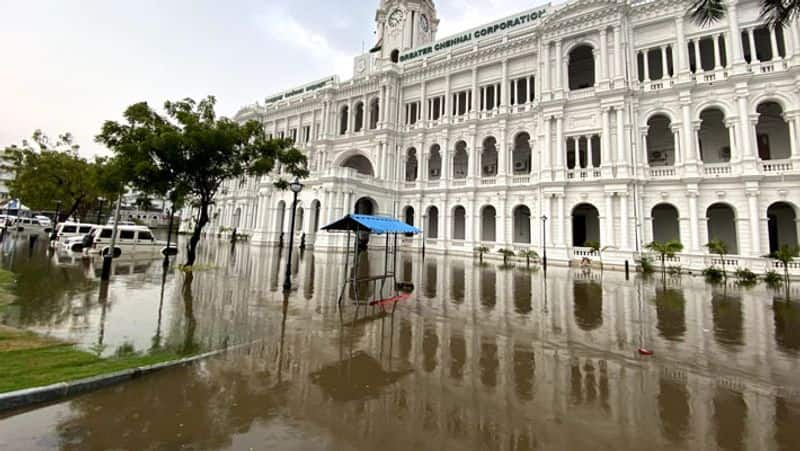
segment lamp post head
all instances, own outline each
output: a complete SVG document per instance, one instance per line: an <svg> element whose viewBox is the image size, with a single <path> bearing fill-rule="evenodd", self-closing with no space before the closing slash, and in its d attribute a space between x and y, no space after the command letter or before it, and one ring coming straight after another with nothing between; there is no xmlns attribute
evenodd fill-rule
<svg viewBox="0 0 800 451"><path fill-rule="evenodd" d="M540 219L545 222L549 219L548 218L546 215L542 215Z"/></svg>
<svg viewBox="0 0 800 451"><path fill-rule="evenodd" d="M294 194L301 192L303 188L303 184L300 182L299 177L295 177L293 181L289 184L289 188Z"/></svg>

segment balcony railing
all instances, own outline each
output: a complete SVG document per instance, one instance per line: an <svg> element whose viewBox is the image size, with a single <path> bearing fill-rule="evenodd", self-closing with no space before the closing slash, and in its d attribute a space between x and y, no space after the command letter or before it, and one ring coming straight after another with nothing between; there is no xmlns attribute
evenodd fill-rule
<svg viewBox="0 0 800 451"><path fill-rule="evenodd" d="M717 177L724 176L732 174L732 166L728 163L717 163L715 164L704 164L703 170L705 175Z"/></svg>
<svg viewBox="0 0 800 451"><path fill-rule="evenodd" d="M658 168L650 168L649 173L651 178L666 178L673 177L677 176L676 168L672 167L660 167Z"/></svg>
<svg viewBox="0 0 800 451"><path fill-rule="evenodd" d="M782 173L789 172L793 170L793 163L789 160L773 160L771 161L762 161L761 166L762 172L770 174L778 173Z"/></svg>
<svg viewBox="0 0 800 451"><path fill-rule="evenodd" d="M567 170L567 180L582 180L598 178L602 177L602 171L598 168L581 168L579 169Z"/></svg>
<svg viewBox="0 0 800 451"><path fill-rule="evenodd" d="M512 184L517 185L522 185L529 184L531 183L531 179L530 175L516 175L512 177Z"/></svg>
<svg viewBox="0 0 800 451"><path fill-rule="evenodd" d="M451 185L454 186L466 186L467 184L467 179L465 178L461 178L463 179L453 179Z"/></svg>
<svg viewBox="0 0 800 451"><path fill-rule="evenodd" d="M491 186L495 185L497 181L496 177L492 176L490 177L483 177L481 180L481 185L484 186Z"/></svg>

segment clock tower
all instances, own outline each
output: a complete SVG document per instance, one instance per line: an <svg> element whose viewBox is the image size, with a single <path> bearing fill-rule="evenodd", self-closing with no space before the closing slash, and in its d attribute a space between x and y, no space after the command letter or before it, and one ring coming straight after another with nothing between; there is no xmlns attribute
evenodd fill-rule
<svg viewBox="0 0 800 451"><path fill-rule="evenodd" d="M433 0L381 0L376 16L378 39L382 58L397 62L400 54L405 51L434 41L439 22L436 16L436 10Z"/></svg>

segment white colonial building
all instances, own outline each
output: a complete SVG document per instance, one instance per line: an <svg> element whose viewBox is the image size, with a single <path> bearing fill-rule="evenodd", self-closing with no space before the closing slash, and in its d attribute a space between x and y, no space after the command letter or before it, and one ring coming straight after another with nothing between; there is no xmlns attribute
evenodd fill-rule
<svg viewBox="0 0 800 451"><path fill-rule="evenodd" d="M432 0L381 0L376 15L379 42L371 52L355 58L353 79L342 81L333 76L272 97L241 110L236 119L262 121L269 135L291 138L307 153L312 174L299 197L295 240L322 250L341 247L344 241L318 232L319 227L352 211L396 216L424 230L424 238L406 239L405 245L435 253L472 254L474 247L547 249L550 261L569 262L586 256L585 242L598 241L607 249L602 258L614 264L630 260L650 241L678 238L686 247L677 264L696 269L712 263L704 245L714 238L727 242L733 263L762 271L769 265L761 256L783 244L797 244L800 189L800 97L800 28L795 20L785 29L768 29L760 17L758 0L730 0L726 20L704 29L688 19L689 0L577 0L534 8L453 36L437 39L438 16ZM274 190L271 177L228 181L216 201L209 232L235 228L251 237L252 243L274 245L287 242L292 193Z"/></svg>

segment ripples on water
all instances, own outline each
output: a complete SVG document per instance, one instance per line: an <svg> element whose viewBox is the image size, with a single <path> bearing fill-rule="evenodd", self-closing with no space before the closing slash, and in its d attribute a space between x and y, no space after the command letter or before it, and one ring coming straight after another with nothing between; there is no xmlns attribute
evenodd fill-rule
<svg viewBox="0 0 800 451"><path fill-rule="evenodd" d="M284 258L277 250L211 243L201 245L201 262L210 269L196 273L191 284L185 284L186 275L172 268L163 278L160 260L118 262L115 279L102 290L97 263L47 256L43 247L29 252L25 242L2 242L2 266L17 273L16 302L0 311L3 323L18 325L77 342L82 347L110 356L122 345L144 352L157 346L192 351L250 342L255 344L193 367L173 370L37 410L8 416L0 424L0 448L128 449L194 447L202 449L592 449L798 449L800 417L800 306L764 288L711 287L696 279L625 280L622 274L551 269L546 280L540 272L479 265L469 259L403 254L398 265L399 277L416 285L413 299L388 310L335 306L344 266L343 255L305 252L292 266L295 290L285 303L281 292ZM375 274L383 267L382 255L374 253L364 259ZM655 350L655 357L641 358L635 352L640 345ZM373 288L364 284L357 293L371 297Z"/></svg>

